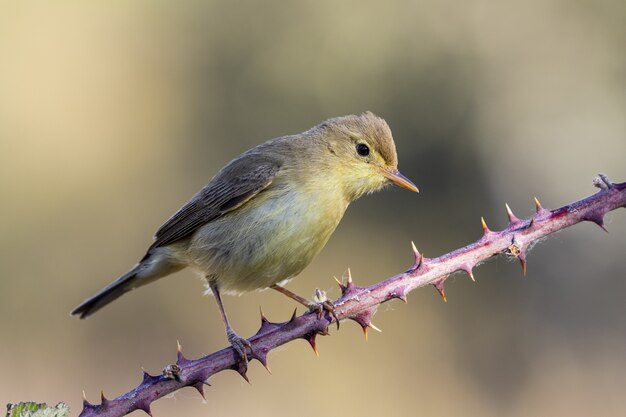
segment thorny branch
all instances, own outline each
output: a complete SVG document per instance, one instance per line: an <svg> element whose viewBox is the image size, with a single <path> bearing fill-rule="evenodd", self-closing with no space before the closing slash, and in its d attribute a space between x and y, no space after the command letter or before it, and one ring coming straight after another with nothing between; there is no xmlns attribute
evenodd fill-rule
<svg viewBox="0 0 626 417"><path fill-rule="evenodd" d="M380 304L393 299L406 300L407 294L414 289L433 284L445 301L444 282L451 273L464 270L473 281L473 268L479 263L499 254L519 258L524 275L526 271L526 254L532 243L554 232L584 221L592 221L604 229L603 218L606 213L620 207L626 207L626 182L617 184L610 182L606 176L600 175L594 181L594 185L600 189L596 194L557 209L545 210L535 198L536 213L529 219L518 219L506 205L509 222L503 231L491 231L482 218L483 236L474 243L436 258L424 258L413 245L415 263L405 272L368 287L358 287L349 276L346 284L338 281L342 292L341 297L334 303L337 320L350 319L360 324L367 336L367 328L377 329L370 321ZM193 387L203 396L207 379L218 372L232 368L247 380L246 369L232 348L227 348L195 360L184 358L179 345L177 361L164 369L161 375L151 375L144 371L142 382L134 389L114 399L106 399L102 393L100 405L91 404L85 399L80 417L104 416L109 417L122 416L139 409L151 415L150 404L157 399L187 386ZM316 352L316 335L326 335L329 325L337 321L331 315L320 317L315 313L306 313L298 317L294 313L290 320L282 323L271 323L261 313L261 326L257 333L249 339L252 347L251 358L257 360L267 368L267 353L273 349L296 339L306 339Z"/></svg>

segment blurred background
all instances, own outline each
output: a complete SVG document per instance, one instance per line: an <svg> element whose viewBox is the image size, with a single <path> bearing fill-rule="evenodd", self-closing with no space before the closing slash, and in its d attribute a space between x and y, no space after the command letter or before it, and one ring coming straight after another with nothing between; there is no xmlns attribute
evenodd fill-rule
<svg viewBox="0 0 626 417"><path fill-rule="evenodd" d="M84 391L96 403L101 389L111 398L130 390L140 381L140 366L155 374L175 359L176 339L193 359L227 345L214 299L204 297L202 282L188 270L127 295L85 322L68 316L70 309L131 267L144 253L155 229L235 155L269 138L302 131L329 117L371 110L386 119L394 132L402 172L420 186L420 195L393 188L355 202L323 252L288 288L309 296L317 286L339 296L334 279L350 267L358 285L369 285L406 269L412 263L411 240L430 258L478 240L482 215L494 230L506 226L505 201L522 218L532 214L534 195L551 209L593 193L592 178L601 171L617 182L626 180L626 3L620 0L432 1L184 1L0 2L0 265L1 403L24 401L68 402L77 416ZM411 293L408 306L395 301L382 306L374 321L385 333L373 333L365 344L360 328L351 321L318 342L320 359L300 340L270 353L271 376L256 362L250 367L250 386L232 371L211 377L206 403L190 388L153 403L154 416L258 415L263 416L373 415L494 416L553 416L621 415L626 407L626 267L626 209L607 215L608 235L591 223L579 225L541 242L529 256L528 276L523 278L518 263L499 257L475 270L476 284L460 273L447 280L447 305L431 286ZM296 305L278 293L262 292L224 300L237 333L249 337L259 326L259 306L272 321L287 320Z"/></svg>

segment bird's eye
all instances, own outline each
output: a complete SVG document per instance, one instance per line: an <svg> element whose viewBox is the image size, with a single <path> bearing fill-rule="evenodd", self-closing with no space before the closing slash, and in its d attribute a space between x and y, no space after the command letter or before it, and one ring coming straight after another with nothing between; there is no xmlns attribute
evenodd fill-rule
<svg viewBox="0 0 626 417"><path fill-rule="evenodd" d="M364 157L369 155L370 151L369 147L366 144L360 143L356 145L356 148L357 152L359 155Z"/></svg>

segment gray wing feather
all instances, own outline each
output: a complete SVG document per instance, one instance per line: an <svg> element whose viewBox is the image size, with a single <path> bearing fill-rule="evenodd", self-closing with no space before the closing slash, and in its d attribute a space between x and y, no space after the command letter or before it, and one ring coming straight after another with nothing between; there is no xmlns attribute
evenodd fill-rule
<svg viewBox="0 0 626 417"><path fill-rule="evenodd" d="M160 227L155 236L155 240L149 249L166 246L190 235L203 225L242 205L271 184L281 165L279 161L260 154L245 154L230 163L225 167L200 191L186 204Z"/></svg>

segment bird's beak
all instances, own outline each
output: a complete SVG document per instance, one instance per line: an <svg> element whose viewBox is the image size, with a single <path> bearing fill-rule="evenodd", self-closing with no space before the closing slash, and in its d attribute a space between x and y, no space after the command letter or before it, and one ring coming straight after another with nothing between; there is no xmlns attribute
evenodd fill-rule
<svg viewBox="0 0 626 417"><path fill-rule="evenodd" d="M381 174L389 180L396 185L407 189L415 192L419 192L419 191L415 184L406 177L400 173L397 169L388 169L379 167Z"/></svg>

